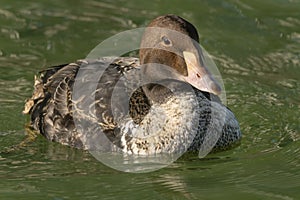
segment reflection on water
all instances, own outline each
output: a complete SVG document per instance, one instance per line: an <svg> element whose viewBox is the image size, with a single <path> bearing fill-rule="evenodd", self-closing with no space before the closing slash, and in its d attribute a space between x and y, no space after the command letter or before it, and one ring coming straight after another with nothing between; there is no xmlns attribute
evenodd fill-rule
<svg viewBox="0 0 300 200"><path fill-rule="evenodd" d="M194 1L166 1L145 1L141 5L140 1L71 1L30 1L22 2L1 0L0 15L0 167L0 196L4 199L69 199L79 198L90 199L226 199L296 199L300 197L299 169L300 133L299 121L300 115L300 87L299 83L300 71L300 1L249 1L245 0L211 1L200 1L196 6ZM158 171L146 174L131 174L119 172L102 165L86 152L51 143L40 136L32 142L22 143L26 137L24 126L29 119L21 114L24 101L31 94L34 74L47 66L69 62L85 57L91 49L107 37L120 31L143 26L155 16L167 13L174 13L189 19L199 29L202 44L212 55L222 74L227 92L227 103L239 119L243 134L242 144L238 148L225 152L210 155L200 161L197 156L187 155L168 167Z"/></svg>

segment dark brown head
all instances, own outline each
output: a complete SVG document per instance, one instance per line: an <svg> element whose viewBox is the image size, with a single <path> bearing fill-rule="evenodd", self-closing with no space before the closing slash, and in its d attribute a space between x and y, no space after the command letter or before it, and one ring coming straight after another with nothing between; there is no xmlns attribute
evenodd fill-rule
<svg viewBox="0 0 300 200"><path fill-rule="evenodd" d="M140 60L141 64L149 64L145 69L145 73L149 74L153 73L153 69L151 69L151 64L156 63L168 66L175 70L178 74L177 79L189 83L200 90L216 94L220 94L220 87L214 80L205 66L203 61L203 57L199 43L199 37L196 29L192 24L180 17L175 15L167 15L158 17L152 21L150 23L146 29L142 38L140 49Z"/></svg>

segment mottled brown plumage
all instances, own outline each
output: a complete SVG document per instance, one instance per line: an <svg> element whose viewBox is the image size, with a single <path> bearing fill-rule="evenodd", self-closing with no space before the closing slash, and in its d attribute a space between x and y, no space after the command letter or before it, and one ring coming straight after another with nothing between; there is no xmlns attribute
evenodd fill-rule
<svg viewBox="0 0 300 200"><path fill-rule="evenodd" d="M242 138L238 123L232 112L223 105L217 96L211 93L219 93L219 88L203 64L201 48L197 43L199 41L198 34L194 26L185 20L175 15L166 15L154 19L149 25L150 29L145 31L141 44L140 61L145 67L141 66L137 58L101 58L97 60L80 60L74 63L53 67L41 72L39 77L36 76L33 95L27 100L23 113L31 115L31 126L50 140L78 148L88 149L97 147L97 131L103 132L110 142L104 145L104 149L113 151L119 148L125 153L136 154L151 154L165 152L180 152L188 150L195 151L208 144L210 137L215 149L224 149L238 142ZM124 109L113 103L112 95L119 80L124 79L130 84L134 73L143 74L150 80L159 76L163 78L161 84L156 83L146 84L138 88L129 95L129 115L114 116L117 110ZM93 83L97 80L95 90L88 95L84 95L87 88L81 87L76 87L76 93L73 91L78 73L83 71L87 72L79 79L84 83ZM170 66L176 73L167 70L155 71L154 63ZM92 77L93 70L100 69L106 67L101 77ZM178 92L177 96L166 86L173 86ZM153 32L153 27L165 28ZM179 36L166 30L178 31ZM135 134L143 135L143 137L135 137ZM174 76L177 81L170 81ZM186 84L191 84L196 87L191 87ZM189 91L183 88L193 88ZM202 80L204 74L206 81ZM217 139L213 138L217 135Z"/></svg>

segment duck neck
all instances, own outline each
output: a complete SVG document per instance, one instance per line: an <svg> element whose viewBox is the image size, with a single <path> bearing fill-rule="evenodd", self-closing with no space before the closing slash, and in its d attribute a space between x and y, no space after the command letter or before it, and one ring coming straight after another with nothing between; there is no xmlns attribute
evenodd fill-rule
<svg viewBox="0 0 300 200"><path fill-rule="evenodd" d="M173 94L171 90L167 87L166 86L154 83L150 83L152 84L147 84L143 86L142 87L143 90L145 94L150 101L150 102L154 103L161 104L167 101Z"/></svg>
<svg viewBox="0 0 300 200"><path fill-rule="evenodd" d="M129 112L130 116L133 120L134 123L139 124L149 112L151 108L152 105L160 105L164 103L170 98L171 98L173 93L172 94L171 90L166 87L162 85L151 83L152 84L147 84L139 88L134 92L132 94L130 98L129 105Z"/></svg>

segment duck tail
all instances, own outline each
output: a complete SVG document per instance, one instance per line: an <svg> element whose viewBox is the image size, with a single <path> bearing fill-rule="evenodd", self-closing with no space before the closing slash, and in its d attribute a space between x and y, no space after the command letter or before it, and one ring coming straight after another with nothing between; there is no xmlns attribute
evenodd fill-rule
<svg viewBox="0 0 300 200"><path fill-rule="evenodd" d="M45 95L44 96L43 86L43 82L40 76L36 76L35 74L34 79L34 90L32 96L33 97L31 97L25 101L24 111L23 109L22 113L25 114L31 114L34 106L39 100L43 99Z"/></svg>
<svg viewBox="0 0 300 200"><path fill-rule="evenodd" d="M44 86L47 82L49 78L59 70L65 66L67 65L65 63L64 65L54 66L45 70L40 71L38 77L36 74L34 77L34 89L33 93L31 97L25 100L25 104L24 109L22 112L24 114L30 114L31 116L34 107L41 101L45 98L45 95Z"/></svg>

